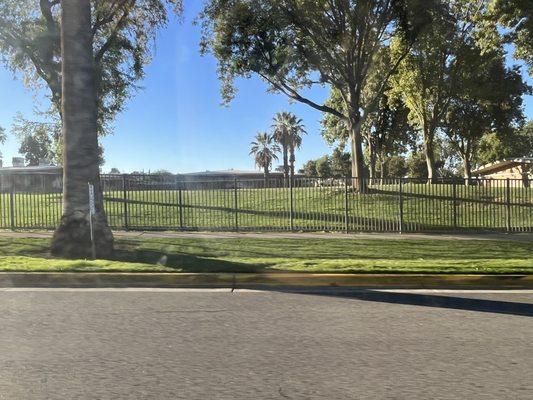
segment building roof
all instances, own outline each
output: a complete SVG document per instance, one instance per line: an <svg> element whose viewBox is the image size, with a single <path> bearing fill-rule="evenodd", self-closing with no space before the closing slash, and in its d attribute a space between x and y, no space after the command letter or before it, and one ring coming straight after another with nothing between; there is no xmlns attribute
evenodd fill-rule
<svg viewBox="0 0 533 400"><path fill-rule="evenodd" d="M520 158L509 158L505 159L492 163L482 166L472 172L475 175L484 175L497 172L511 168L517 166L525 164L533 164L533 157L524 157Z"/></svg>
<svg viewBox="0 0 533 400"><path fill-rule="evenodd" d="M228 176L251 175L262 175L263 173L259 171L255 170L241 170L230 169L226 170L212 171L207 171L187 173L183 173L178 175L185 176ZM273 175L277 172L272 172Z"/></svg>
<svg viewBox="0 0 533 400"><path fill-rule="evenodd" d="M0 167L0 173L9 173L24 174L28 173L43 174L49 173L50 174L56 174L61 173L63 167L55 166L26 166L24 167Z"/></svg>

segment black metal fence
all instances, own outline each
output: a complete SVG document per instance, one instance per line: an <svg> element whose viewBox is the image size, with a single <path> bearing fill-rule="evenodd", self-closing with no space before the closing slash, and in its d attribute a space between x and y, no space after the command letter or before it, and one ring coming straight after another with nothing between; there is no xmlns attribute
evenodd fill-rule
<svg viewBox="0 0 533 400"><path fill-rule="evenodd" d="M102 181L107 215L112 228L135 230L295 231L390 232L449 232L470 231L533 232L533 190L526 180L500 180L476 179L465 185L464 181L443 181L430 185L423 181L408 179L368 179L363 182L366 190L356 191L357 179L326 179L297 177L292 181L277 177L269 179L189 180L170 175L103 175ZM0 175L0 229L54 229L58 223L61 213L61 176L50 174Z"/></svg>

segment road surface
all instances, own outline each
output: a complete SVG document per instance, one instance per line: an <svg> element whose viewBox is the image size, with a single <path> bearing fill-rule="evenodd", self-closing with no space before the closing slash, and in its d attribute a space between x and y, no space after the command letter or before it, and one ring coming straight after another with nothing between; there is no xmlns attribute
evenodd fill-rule
<svg viewBox="0 0 533 400"><path fill-rule="evenodd" d="M185 399L190 400L233 399L499 399L533 399L533 292L389 292L359 291L351 293L319 294L216 290L212 291L85 289L0 289L0 399Z"/></svg>

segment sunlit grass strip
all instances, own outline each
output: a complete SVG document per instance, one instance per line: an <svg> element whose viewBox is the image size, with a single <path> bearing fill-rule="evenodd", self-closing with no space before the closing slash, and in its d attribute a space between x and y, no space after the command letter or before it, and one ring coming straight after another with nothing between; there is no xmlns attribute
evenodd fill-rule
<svg viewBox="0 0 533 400"><path fill-rule="evenodd" d="M384 240L316 239L258 239L254 238L232 239L165 238L117 238L115 255L109 260L62 260L49 257L47 239L0 238L0 271L19 271L122 272L257 272L282 271L322 273L437 273L500 274L533 274L533 243L505 241L465 240Z"/></svg>

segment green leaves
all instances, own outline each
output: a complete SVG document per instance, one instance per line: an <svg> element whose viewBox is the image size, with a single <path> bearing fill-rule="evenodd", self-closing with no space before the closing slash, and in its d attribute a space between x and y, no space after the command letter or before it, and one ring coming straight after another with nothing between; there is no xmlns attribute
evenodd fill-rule
<svg viewBox="0 0 533 400"><path fill-rule="evenodd" d="M515 58L524 60L529 67L529 74L533 77L533 2L530 0L494 0L491 5L490 14L491 19L502 26L505 30L505 40L515 45Z"/></svg>
<svg viewBox="0 0 533 400"><path fill-rule="evenodd" d="M280 149L278 145L274 143L273 136L265 132L260 132L255 136L255 140L251 142L251 146L250 155L254 156L255 163L257 167L262 168L265 172L266 175L269 171L273 161L279 159L276 153L280 153Z"/></svg>

